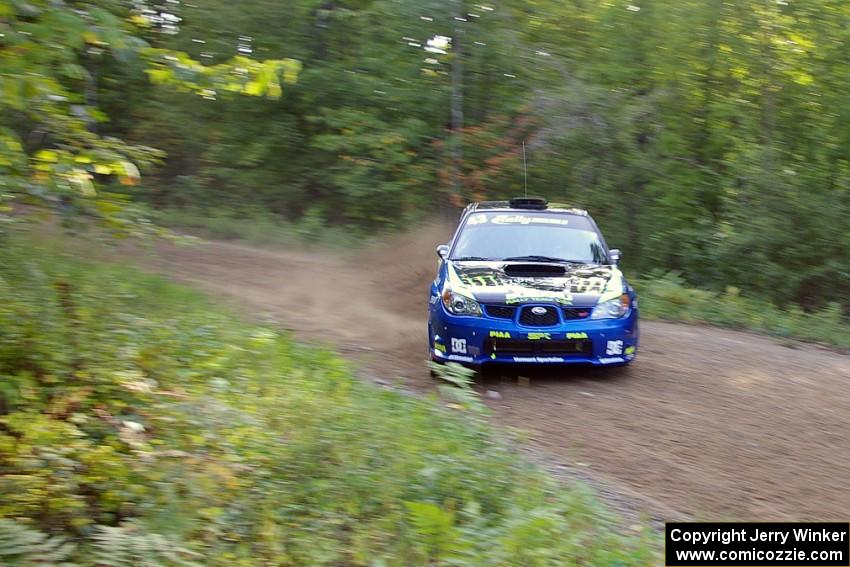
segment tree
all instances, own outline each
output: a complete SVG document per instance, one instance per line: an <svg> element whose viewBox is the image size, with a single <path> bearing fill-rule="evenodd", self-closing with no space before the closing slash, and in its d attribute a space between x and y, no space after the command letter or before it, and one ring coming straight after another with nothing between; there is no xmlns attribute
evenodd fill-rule
<svg viewBox="0 0 850 567"><path fill-rule="evenodd" d="M146 8L144 3L115 0L64 1L60 0L1 0L0 5L0 66L3 70L0 109L3 127L0 131L0 186L4 199L51 205L61 210L86 212L117 226L129 226L122 204L129 202L114 186L115 181L126 187L137 184L142 169L148 169L162 157L162 153L147 145L129 144L117 138L100 134L101 125L110 119L97 106L98 69L110 60L122 65L141 58L151 80L208 97L228 92L279 98L282 82L294 82L300 65L294 60L282 59L259 62L242 56L216 65L203 65L181 52L152 47L140 37L145 31L169 21L177 23L176 16Z"/></svg>

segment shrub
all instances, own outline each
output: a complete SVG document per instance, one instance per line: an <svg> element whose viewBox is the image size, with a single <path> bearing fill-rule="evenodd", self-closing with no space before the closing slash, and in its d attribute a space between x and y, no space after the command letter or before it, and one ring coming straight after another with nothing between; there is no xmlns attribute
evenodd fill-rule
<svg viewBox="0 0 850 567"><path fill-rule="evenodd" d="M840 305L832 304L820 311L805 313L796 305L782 311L770 302L742 296L737 288L729 287L722 293L685 287L683 280L676 273L658 274L634 281L639 293L642 315L652 318L695 323L706 323L719 326L757 331L781 337L802 339L850 349L850 337L846 332L848 322L843 317Z"/></svg>

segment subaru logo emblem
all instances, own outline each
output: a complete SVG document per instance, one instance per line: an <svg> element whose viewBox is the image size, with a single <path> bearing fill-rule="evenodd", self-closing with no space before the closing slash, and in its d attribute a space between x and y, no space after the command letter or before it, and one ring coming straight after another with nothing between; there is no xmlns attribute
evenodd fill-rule
<svg viewBox="0 0 850 567"><path fill-rule="evenodd" d="M531 313L538 316L547 314L547 309L544 307L536 306L531 309Z"/></svg>

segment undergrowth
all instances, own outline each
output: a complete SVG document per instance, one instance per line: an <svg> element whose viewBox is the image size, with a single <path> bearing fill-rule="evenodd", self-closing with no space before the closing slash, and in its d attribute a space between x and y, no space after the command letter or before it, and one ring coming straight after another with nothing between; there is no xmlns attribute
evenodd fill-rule
<svg viewBox="0 0 850 567"><path fill-rule="evenodd" d="M807 340L846 349L850 347L850 335L847 331L848 323L839 304L832 304L822 310L808 313L793 304L783 311L770 302L742 296L737 288L727 287L723 294L687 287L681 277L675 274L667 274L649 279L637 279L634 284L638 291L642 316L652 319L661 319L691 323L704 323L724 327L749 330L784 338Z"/></svg>

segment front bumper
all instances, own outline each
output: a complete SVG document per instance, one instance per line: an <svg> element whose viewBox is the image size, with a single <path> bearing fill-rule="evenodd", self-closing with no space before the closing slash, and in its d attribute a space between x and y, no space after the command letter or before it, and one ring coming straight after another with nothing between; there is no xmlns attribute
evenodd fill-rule
<svg viewBox="0 0 850 567"><path fill-rule="evenodd" d="M455 362L471 366L498 364L540 364L549 365L572 364L588 364L604 366L628 364L635 357L638 345L638 312L636 308L620 319L592 320L588 318L577 320L562 320L556 325L544 327L522 326L515 321L484 316L479 317L457 316L448 313L439 301L431 304L428 332L431 358L438 362Z"/></svg>

